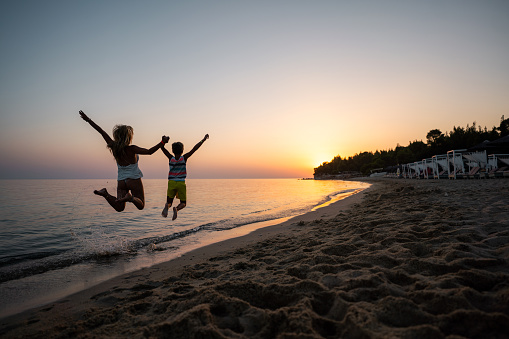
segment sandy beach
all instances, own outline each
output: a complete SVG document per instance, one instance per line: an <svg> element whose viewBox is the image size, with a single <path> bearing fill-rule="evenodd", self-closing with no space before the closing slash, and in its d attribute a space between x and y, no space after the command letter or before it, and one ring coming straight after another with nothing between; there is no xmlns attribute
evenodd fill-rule
<svg viewBox="0 0 509 339"><path fill-rule="evenodd" d="M385 178L364 180L373 184L371 188L346 199L275 226L264 228L242 237L228 240L195 250L177 259L116 278L51 304L0 320L0 337L5 338L76 337L179 338L509 338L509 180L402 180Z"/></svg>

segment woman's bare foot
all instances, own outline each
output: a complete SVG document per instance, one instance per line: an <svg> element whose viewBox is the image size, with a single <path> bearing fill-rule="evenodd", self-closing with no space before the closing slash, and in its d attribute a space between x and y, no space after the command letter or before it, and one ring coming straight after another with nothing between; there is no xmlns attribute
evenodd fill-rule
<svg viewBox="0 0 509 339"><path fill-rule="evenodd" d="M109 193L108 193L106 188L104 188L100 190L94 190L94 194L105 197L109 195Z"/></svg>
<svg viewBox="0 0 509 339"><path fill-rule="evenodd" d="M161 214L162 216L166 218L168 215L168 213L169 205L166 203L164 208Z"/></svg>
<svg viewBox="0 0 509 339"><path fill-rule="evenodd" d="M124 197L116 200L118 202L132 202L133 198L132 194L129 191Z"/></svg>
<svg viewBox="0 0 509 339"><path fill-rule="evenodd" d="M178 219L177 218L177 208L175 207L173 207L173 215L172 220Z"/></svg>

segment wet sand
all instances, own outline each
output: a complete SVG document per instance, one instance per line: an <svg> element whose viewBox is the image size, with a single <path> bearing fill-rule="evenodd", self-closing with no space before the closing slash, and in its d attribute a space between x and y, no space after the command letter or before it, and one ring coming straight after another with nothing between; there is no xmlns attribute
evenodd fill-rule
<svg viewBox="0 0 509 339"><path fill-rule="evenodd" d="M509 183L507 179L493 180L435 181L384 179L372 179L373 186L362 193L278 225L261 229L242 237L228 240L195 250L175 260L119 277L54 303L0 320L0 337L90 337L241 338L509 338Z"/></svg>

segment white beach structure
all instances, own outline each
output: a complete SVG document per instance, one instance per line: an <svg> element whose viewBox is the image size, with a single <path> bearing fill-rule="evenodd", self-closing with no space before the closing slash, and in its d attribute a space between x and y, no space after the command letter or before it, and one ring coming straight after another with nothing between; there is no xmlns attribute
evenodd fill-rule
<svg viewBox="0 0 509 339"><path fill-rule="evenodd" d="M428 180L430 176L433 175L433 162L432 158L426 158L428 159L423 159L421 163L423 173L423 177Z"/></svg>
<svg viewBox="0 0 509 339"><path fill-rule="evenodd" d="M410 163L409 165L410 173L410 178L417 178L418 176L416 165L415 161L414 163Z"/></svg>
<svg viewBox="0 0 509 339"><path fill-rule="evenodd" d="M478 151L474 152L463 153L463 157L467 160L467 164L469 168L468 172L468 176L472 178L477 176L478 177L483 177L486 170L488 161L487 158L486 151ZM481 170L483 174L481 175Z"/></svg>
<svg viewBox="0 0 509 339"><path fill-rule="evenodd" d="M431 178L438 179L447 178L451 179L464 178L509 177L509 154L491 154L488 156L486 150L480 151L467 151L467 149L450 150L446 154L438 155L418 161L401 165L403 178L422 178L427 179Z"/></svg>
<svg viewBox="0 0 509 339"><path fill-rule="evenodd" d="M403 164L402 166L401 164L402 172L402 177L406 179L407 178L409 178L409 173L408 164Z"/></svg>
<svg viewBox="0 0 509 339"><path fill-rule="evenodd" d="M403 178L408 178L408 171L407 164L403 164L402 167L402 174Z"/></svg>
<svg viewBox="0 0 509 339"><path fill-rule="evenodd" d="M487 168L488 172L490 172L496 170L498 167L498 162L496 156L496 154L492 154L488 156L488 161Z"/></svg>
<svg viewBox="0 0 509 339"><path fill-rule="evenodd" d="M409 163L405 165L406 173L406 178L411 179L413 178L415 174L415 170L414 165L413 163Z"/></svg>
<svg viewBox="0 0 509 339"><path fill-rule="evenodd" d="M458 175L462 176L462 177L466 174L465 169L465 165L463 159L462 153L466 152L466 149L461 149L459 150L452 150L447 152L448 171L448 175L449 179L457 179Z"/></svg>
<svg viewBox="0 0 509 339"><path fill-rule="evenodd" d="M411 168L414 172L414 174L413 174L415 178L419 179L421 175L421 167L422 169L421 162L419 161L417 161L411 164Z"/></svg>
<svg viewBox="0 0 509 339"><path fill-rule="evenodd" d="M506 155L499 155L498 160L505 164L505 165L509 166L509 154L504 154Z"/></svg>
<svg viewBox="0 0 509 339"><path fill-rule="evenodd" d="M415 163L412 163L411 167L413 170L413 177L417 179L419 179L420 173L420 167L419 167L417 162L413 162Z"/></svg>
<svg viewBox="0 0 509 339"><path fill-rule="evenodd" d="M424 169L425 168L424 165L423 160L421 160L416 162L418 167L419 173L419 179L425 178Z"/></svg>
<svg viewBox="0 0 509 339"><path fill-rule="evenodd" d="M436 155L432 157L432 159L433 177L436 179L440 179L441 175L443 177L446 175L448 167L448 162L446 153L441 155Z"/></svg>
<svg viewBox="0 0 509 339"><path fill-rule="evenodd" d="M509 170L505 170L504 166L505 167L509 167L509 154L492 154L487 157L487 171L488 175L492 178L498 175L505 176L509 175Z"/></svg>
<svg viewBox="0 0 509 339"><path fill-rule="evenodd" d="M411 179L415 177L415 168L414 163L408 163L403 166L404 172L404 177L408 179Z"/></svg>

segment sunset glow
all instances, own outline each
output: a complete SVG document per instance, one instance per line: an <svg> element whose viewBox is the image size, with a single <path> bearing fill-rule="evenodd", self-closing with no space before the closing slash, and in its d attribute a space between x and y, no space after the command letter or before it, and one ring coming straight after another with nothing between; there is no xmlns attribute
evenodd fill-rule
<svg viewBox="0 0 509 339"><path fill-rule="evenodd" d="M497 1L404 2L394 0L350 2L333 1L301 2L150 2L150 6L137 2L12 2L5 4L0 16L1 47L0 64L0 155L5 165L0 169L0 178L115 178L116 167L101 137L78 117L78 110L82 109L108 132L118 123L133 125L135 133L134 144L148 148L157 143L163 134L182 142L188 150L208 132L210 139L190 160L190 178L311 177L315 167L335 156L348 157L360 152L387 149L425 138L430 129L439 129L443 132L475 122L482 127L498 126L502 115L509 116L509 3ZM140 165L146 178L164 178L167 171L167 159L159 152L151 157L143 156Z"/></svg>

